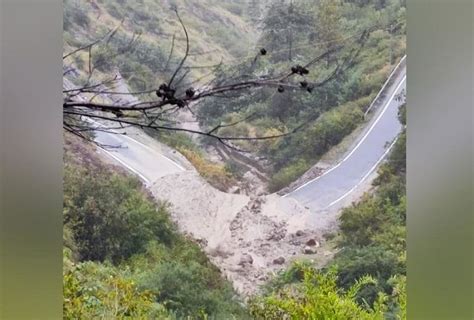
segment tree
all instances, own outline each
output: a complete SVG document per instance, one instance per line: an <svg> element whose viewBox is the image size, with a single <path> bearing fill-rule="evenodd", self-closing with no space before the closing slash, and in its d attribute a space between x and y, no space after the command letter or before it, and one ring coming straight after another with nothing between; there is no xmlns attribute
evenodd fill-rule
<svg viewBox="0 0 474 320"><path fill-rule="evenodd" d="M213 79L199 88L193 88L186 79L192 66L187 65L190 48L190 41L187 29L175 7L177 18L182 27L186 43L184 56L178 61L168 80L157 87L137 92L116 92L107 88L117 83L117 77L97 82L92 81L94 71L108 61L94 58L96 46L100 43L108 43L116 34L121 25L110 31L91 43L64 55L65 60L84 50L88 53L88 67L89 75L86 83L78 87L64 89L63 114L63 126L65 130L82 138L92 141L88 133L98 129L91 120L105 124L105 130L115 129L115 133L123 133L122 129L131 126L162 131L180 131L213 138L231 147L230 142L241 140L268 140L293 134L296 129L276 135L253 137L232 137L220 135L220 129L232 125L220 123L207 131L185 129L170 120L170 116L177 111L184 108L191 110L197 101L210 97L228 97L233 98L266 87L280 92L312 89L323 86L354 64L357 56L368 37L370 30L363 30L359 37L345 42L326 51L319 51L316 56L305 63L259 75L247 74ZM340 52L342 58L336 65L332 73L323 76L315 82L300 81L302 77L307 74L327 57ZM136 102L120 103L102 103L95 100L100 95L119 97L124 95L132 97ZM118 54L132 49L137 45L140 35L134 35ZM256 54L254 61L265 59L267 49ZM224 66L220 64L209 67L213 73ZM164 65L169 65L174 49L172 45L168 60ZM65 74L72 70L66 69ZM139 96L141 101L136 101Z"/></svg>
<svg viewBox="0 0 474 320"><path fill-rule="evenodd" d="M303 4L292 0L288 3L284 2L276 2L271 5L265 18L262 24L262 30L263 34L260 41L265 47L269 49L271 53L270 60L273 62L292 61L295 55L295 43L301 45L302 41L307 43L310 37L314 23L313 19L308 10Z"/></svg>
<svg viewBox="0 0 474 320"><path fill-rule="evenodd" d="M317 41L322 43L327 50L330 50L340 44L342 40L342 27L341 21L342 17L341 10L341 4L339 0L321 0L317 8L316 21L317 19L317 35L316 37ZM331 57L328 57L329 62Z"/></svg>

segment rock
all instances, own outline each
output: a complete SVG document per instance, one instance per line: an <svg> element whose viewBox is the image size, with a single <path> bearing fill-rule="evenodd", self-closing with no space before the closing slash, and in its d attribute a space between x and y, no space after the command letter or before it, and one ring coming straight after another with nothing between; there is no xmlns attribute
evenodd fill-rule
<svg viewBox="0 0 474 320"><path fill-rule="evenodd" d="M267 241L279 241L283 239L285 237L286 233L286 229L282 229L278 230L279 229L275 229L270 232L270 233L266 238Z"/></svg>
<svg viewBox="0 0 474 320"><path fill-rule="evenodd" d="M307 246L314 246L318 247L320 246L319 242L314 239L309 239L306 243Z"/></svg>
<svg viewBox="0 0 474 320"><path fill-rule="evenodd" d="M304 235L304 232L302 230L298 230L296 233L296 237L297 235L299 237Z"/></svg>
<svg viewBox="0 0 474 320"><path fill-rule="evenodd" d="M303 251L304 254L315 254L317 251L309 246L306 246Z"/></svg>
<svg viewBox="0 0 474 320"><path fill-rule="evenodd" d="M206 239L198 238L197 237L196 241L198 245L202 248L204 248L208 245L208 241Z"/></svg>
<svg viewBox="0 0 474 320"><path fill-rule="evenodd" d="M301 242L299 241L294 240L290 240L290 241L289 243L294 246L300 246L301 244Z"/></svg>
<svg viewBox="0 0 474 320"><path fill-rule="evenodd" d="M235 219L231 222L231 223L229 227L230 231L234 231L238 229L242 228L242 221Z"/></svg>
<svg viewBox="0 0 474 320"><path fill-rule="evenodd" d="M231 187L228 191L228 193L235 194L240 194L241 192L241 188L237 187L239 186L233 186L235 187Z"/></svg>
<svg viewBox="0 0 474 320"><path fill-rule="evenodd" d="M253 259L251 255L247 254L243 254L240 260L239 265L243 266L247 264L253 264Z"/></svg>
<svg viewBox="0 0 474 320"><path fill-rule="evenodd" d="M285 259L284 257L280 257L278 258L273 260L273 262L274 264L281 265L285 263Z"/></svg>

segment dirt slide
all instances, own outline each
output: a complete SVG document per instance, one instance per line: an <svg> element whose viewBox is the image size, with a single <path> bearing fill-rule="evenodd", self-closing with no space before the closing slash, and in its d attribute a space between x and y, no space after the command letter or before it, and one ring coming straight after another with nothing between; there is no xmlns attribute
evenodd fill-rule
<svg viewBox="0 0 474 320"><path fill-rule="evenodd" d="M191 236L199 242L212 261L234 285L237 291L246 296L256 293L258 287L266 281L272 273L281 269L294 259L302 257L319 260L328 255L321 247L324 243L322 236L329 224L323 219L318 219L294 200L272 195L255 197L221 192L208 185L196 172L188 171L159 178L151 187L151 192L156 198L168 201L171 205L172 217L182 232Z"/></svg>

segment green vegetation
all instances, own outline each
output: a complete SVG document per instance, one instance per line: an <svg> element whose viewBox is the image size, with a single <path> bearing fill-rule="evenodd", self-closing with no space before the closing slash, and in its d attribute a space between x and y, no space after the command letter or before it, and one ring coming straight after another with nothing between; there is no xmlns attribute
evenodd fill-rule
<svg viewBox="0 0 474 320"><path fill-rule="evenodd" d="M106 170L97 172L88 167L67 167L64 188L64 223L73 232L76 251L80 260L95 261L101 262L108 260L117 263L128 259L135 254L143 253L148 243L153 240L170 246L174 240L175 235L165 207L163 206L158 207L144 197L140 188L140 181L133 179L127 179L118 174L107 174Z"/></svg>
<svg viewBox="0 0 474 320"><path fill-rule="evenodd" d="M189 135L177 132L159 132L155 130L145 130L149 135L164 143L180 152L193 166L207 182L217 189L225 192L232 186L236 184L236 179L240 173L235 166L230 163L225 165L212 162L206 156L206 155L192 139Z"/></svg>
<svg viewBox="0 0 474 320"><path fill-rule="evenodd" d="M258 319L406 319L406 244L405 240L406 222L406 193L405 189L406 157L406 132L403 131L396 142L386 163L379 168L379 177L373 182L376 189L375 194L368 194L358 203L344 210L340 218L340 234L336 241L341 250L324 270L317 271L308 263L297 263L282 272L268 284L264 296L255 298L251 305L251 314ZM406 124L406 107L404 104L399 113L402 124Z"/></svg>
<svg viewBox="0 0 474 320"><path fill-rule="evenodd" d="M331 319L339 320L354 319L380 320L385 318L390 302L403 306L396 312L400 319L404 319L405 295L400 289L404 287L404 279L392 278L397 290L394 289L392 297L380 292L372 306L363 305L357 302L357 296L363 289L377 284L376 280L369 276L364 276L360 278L346 290L339 288L337 282L337 271L333 268L325 272L321 272L303 264L297 264L292 267L290 274L299 276L297 282L289 285L284 285L266 296L253 300L250 306L251 312L255 319L277 320L282 319L316 319L320 320ZM289 277L284 274L280 277Z"/></svg>
<svg viewBox="0 0 474 320"><path fill-rule="evenodd" d="M66 319L127 318L140 319L159 318L180 319L188 316L194 319L219 319L233 317L245 319L247 315L229 282L225 281L216 267L211 264L198 245L180 235L169 219L169 214L165 205L155 205L142 188L138 180L110 169L99 162L90 150L82 149L72 152L70 143L65 158L64 197L64 312Z"/></svg>
<svg viewBox="0 0 474 320"><path fill-rule="evenodd" d="M405 48L404 4L397 0L351 2L350 1L321 1L317 6L313 1L294 1L293 5L284 2L272 4L268 14L263 21L262 30L258 45L267 49L268 54L260 57L255 62L251 60L243 61L236 66L227 66L218 77L225 79L231 75L260 74L275 74L298 64L303 65L326 50L332 50L346 40L358 37L365 28L371 28L372 32L353 66L323 86L315 88L311 93L302 90L288 88L280 94L275 88L267 88L253 92L249 91L239 97L225 100L224 105L221 98L209 99L198 109L202 127L211 128L221 123L228 123L250 117L244 124L226 128L225 136L262 136L270 132L287 132L301 127L297 133L271 142L265 141L259 142L237 141L238 145L271 161L273 175L269 191L275 191L289 184L318 161L323 154L336 145L363 122L362 116L396 62L403 55ZM346 49L339 53L330 53L320 65L311 68L309 76L297 77L297 81L319 82L332 72L337 64L348 54Z"/></svg>
<svg viewBox="0 0 474 320"><path fill-rule="evenodd" d="M64 313L66 318L139 318L180 319L187 316L192 319L221 318L251 319L406 319L406 247L405 243L406 197L405 191L406 153L406 135L405 130L396 142L386 163L379 168L379 176L374 183L376 191L342 212L340 234L336 241L342 249L324 270L316 270L310 263L295 263L288 269L283 271L266 286L264 294L253 298L246 309L216 268L209 261L197 245L179 235L170 221L165 205L155 206L145 194L137 180L113 171L102 165L84 149L70 151L73 145L69 144L66 152L64 223ZM401 106L400 121L405 124L406 106Z"/></svg>
<svg viewBox="0 0 474 320"><path fill-rule="evenodd" d="M279 134L300 128L296 134L272 141L236 141L238 146L270 161L270 192L286 186L315 164L324 153L337 144L363 122L362 115L397 61L405 53L405 2L397 0L332 1L326 0L318 2L303 0L290 2L251 1L179 0L170 1L166 7L156 0L99 0L83 3L76 0L66 0L64 29L65 51L70 51L97 38L124 19L122 26L109 41L100 44L92 50L92 65L98 72L97 78L103 78L118 70L133 91L155 88L169 77L184 53L185 45L182 29L171 7L178 7L190 36L191 53L185 67L177 77L180 78L189 72L181 84L186 88L193 80L217 76L219 80L249 74L271 74L286 70L297 64L303 64L327 50L331 50L348 41L353 41L368 27L372 31L364 47L352 67L322 87L315 88L311 93L295 89L277 93L275 88L266 88L228 99L210 98L203 101L198 108L198 119L203 130L249 117L248 121L219 130L222 136L262 136L270 133ZM305 80L317 83L331 73L337 64L348 54L348 49L328 55L321 64L311 69ZM88 79L85 73L89 65L87 51L73 58L75 65L84 73L74 81ZM208 74L212 70L202 67L215 65L223 62L217 74ZM268 53L254 61L256 53L263 46ZM171 47L174 51L169 61Z"/></svg>
<svg viewBox="0 0 474 320"><path fill-rule="evenodd" d="M170 219L166 204L156 205L137 180L101 164L88 149L75 150L69 142L65 156L64 202L64 314L66 319L248 319L406 319L406 250L405 131L394 146L387 162L380 167L374 193L365 195L360 202L344 210L340 218L340 232L334 240L341 249L325 270L317 270L308 263L297 263L281 273L269 283L264 294L254 298L246 308L230 285L194 242L179 234ZM224 59L219 79L251 73L266 74L288 69L340 44L343 39L357 36L363 28L370 27L374 29L354 65L324 86L309 92L289 90L279 93L272 87L228 99L208 99L200 106L198 116L203 129L249 117L247 121L220 130L223 136L249 136L277 135L302 126L297 133L281 139L261 141L236 141L237 145L271 161L272 176L268 189L276 191L288 185L313 165L324 154L364 122L363 114L393 66L405 51L405 2L397 0L318 1L273 2L265 17L264 1L175 0L166 2L183 8L183 18L190 33L194 54L190 58L190 65L212 65ZM160 84L166 78L184 52L181 30L171 10L154 0L102 0L88 1L66 0L64 20L65 51L69 52L97 38L125 18L123 26L111 40L94 49L91 61L101 79L118 69L132 90L144 90ZM232 161L223 166L212 163L186 133L149 132L158 139L180 151L212 185L222 190L227 189L241 172L238 164ZM312 70L306 79L314 83L328 75L346 52L327 56L323 64ZM85 79L89 56L84 52L71 60L81 73L77 80ZM254 61L256 47L265 47L269 54ZM199 78L204 72L202 68L190 69L191 79ZM406 125L406 107L400 111L400 121ZM174 58L166 63L175 37ZM130 47L130 40L139 33L140 39ZM261 30L257 33L256 24L262 17Z"/></svg>
<svg viewBox="0 0 474 320"><path fill-rule="evenodd" d="M195 0L190 1L178 0L169 1L168 5L156 0L96 0L90 1L64 0L64 51L68 52L92 42L123 21L122 26L110 41L100 44L92 50L93 65L99 72L98 77L108 75L116 67L134 91L155 87L171 75L185 51L185 42L182 28L178 21L172 8L179 7L190 36L192 47L189 64L193 66L212 65L219 63L222 59L231 60L235 57L246 56L255 41L254 32L250 32L246 18L247 7L245 1L237 2L233 1ZM193 78L210 72L205 69L196 68L187 70ZM84 65L76 65L81 71L87 71L88 63ZM173 46L173 55L168 63L168 57ZM82 55L84 60L88 60L88 55L86 51ZM137 41L130 46L132 38Z"/></svg>
<svg viewBox="0 0 474 320"><path fill-rule="evenodd" d="M341 237L338 244L343 248L336 256L332 264L338 265L339 285L346 288L362 275L369 274L377 280L377 286L360 294L360 298L370 302L374 301L376 293L380 291L389 292L391 287L391 278L395 276L400 277L405 276L406 270L406 191L405 187L406 179L406 132L404 131L397 140L387 161L379 170L379 176L374 182L376 189L375 194L367 195L357 204L344 210L340 218ZM400 110L400 119L405 125L405 105Z"/></svg>

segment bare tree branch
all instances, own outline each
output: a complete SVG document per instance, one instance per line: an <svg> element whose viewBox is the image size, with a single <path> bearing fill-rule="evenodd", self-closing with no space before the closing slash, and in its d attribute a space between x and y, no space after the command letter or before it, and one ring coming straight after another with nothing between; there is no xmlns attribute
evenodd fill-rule
<svg viewBox="0 0 474 320"><path fill-rule="evenodd" d="M179 14L177 9L175 9L175 12L178 19L184 31L186 38L186 51L184 56L180 63L176 69L170 80L168 84L168 87L172 88L171 87L174 79L181 69L187 59L189 52L190 45L189 40L189 36L186 28Z"/></svg>
<svg viewBox="0 0 474 320"><path fill-rule="evenodd" d="M92 65L92 48L107 38L107 44L118 30L122 23L104 36L85 46L79 48L64 56L65 59L82 50L89 50L89 77L86 84L78 88L69 88L64 91L63 112L65 117L97 119L105 123L117 124L101 130L86 124L77 124L64 121L64 129L86 140L91 141L84 133L91 131L113 131L119 128L135 127L147 129L184 132L213 138L231 148L239 151L243 151L232 145L230 141L254 141L275 139L285 137L296 132L315 119L309 119L292 130L280 134L257 137L232 137L219 135L220 129L234 126L251 119L256 113L228 124L220 124L207 131L193 130L175 126L180 123L173 122L171 116L186 107L193 115L192 106L200 100L210 97L215 98L234 98L249 90L265 87L284 88L291 90L299 90L304 89L310 92L315 88L323 86L353 65L371 30L369 29L359 33L360 37L351 45L354 46L340 62L336 62L334 70L320 80L311 82L306 80L306 75L310 72L310 68L321 62L330 55L341 52L349 46L346 42L356 37L347 37L345 41L339 41L338 45L321 53L302 66L298 65L276 74L270 73L258 76L252 75L255 63L250 64L250 74L240 72L248 69L248 66L243 69L245 62L232 66L236 69L232 75L223 78L215 77L198 89L180 87L193 68L208 68L212 69L209 74L188 83L188 86L198 83L202 80L215 74L223 65L222 61L218 64L210 66L186 66L185 63L190 55L190 41L187 29L177 9L174 10L185 34L186 46L185 53L173 73L168 82L163 84L158 88L134 92L118 92L111 89L110 85L119 81L118 77L100 82L96 84L90 84L94 70L99 66ZM122 96L148 96L148 100L121 103L117 102L109 103L93 101L99 95ZM166 71L171 63L176 37L174 33L172 40L169 56L165 66ZM130 50L140 37L134 34L130 42L118 54ZM89 96L89 98L75 99L81 95ZM303 80L298 82L296 78L300 76Z"/></svg>

